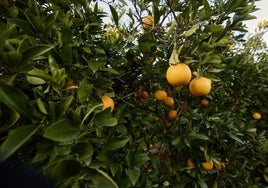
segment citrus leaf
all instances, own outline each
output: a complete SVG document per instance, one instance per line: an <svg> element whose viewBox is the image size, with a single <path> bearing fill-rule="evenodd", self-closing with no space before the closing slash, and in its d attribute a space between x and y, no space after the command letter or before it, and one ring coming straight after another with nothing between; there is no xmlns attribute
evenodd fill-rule
<svg viewBox="0 0 268 188"><path fill-rule="evenodd" d="M134 185L135 185L139 178L140 174L140 170L138 169L128 169L128 175L129 179L134 187Z"/></svg>
<svg viewBox="0 0 268 188"><path fill-rule="evenodd" d="M41 78L40 78L33 76L26 75L26 78L28 82L29 83L33 85L41 85L46 83L46 81Z"/></svg>
<svg viewBox="0 0 268 188"><path fill-rule="evenodd" d="M196 138L198 139L205 140L209 140L209 137L203 134L196 134Z"/></svg>
<svg viewBox="0 0 268 188"><path fill-rule="evenodd" d="M110 10L113 17L113 21L114 20L116 26L118 26L119 17L117 12L113 6L109 5Z"/></svg>
<svg viewBox="0 0 268 188"><path fill-rule="evenodd" d="M52 45L37 45L32 47L27 49L27 50L23 52L23 55L22 64L26 64L27 63L34 58L42 55L49 51L53 48L55 47Z"/></svg>
<svg viewBox="0 0 268 188"><path fill-rule="evenodd" d="M14 129L10 130L10 131L7 138L0 147L0 162L3 162L19 149L22 145L28 141L34 133L38 130L40 126L32 125L24 125Z"/></svg>
<svg viewBox="0 0 268 188"><path fill-rule="evenodd" d="M80 163L79 162L79 161L72 159L67 159L56 163L56 164L52 169L49 174L50 177L55 180L60 180L73 176L77 175L80 172L81 168L82 168Z"/></svg>
<svg viewBox="0 0 268 188"><path fill-rule="evenodd" d="M78 154L79 156L79 158L84 159L86 159L92 157L92 156L94 152L94 150L92 144L88 142L79 142L75 144L72 148L72 152L74 152Z"/></svg>
<svg viewBox="0 0 268 188"><path fill-rule="evenodd" d="M79 128L74 126L69 119L63 119L54 123L45 129L43 136L51 140L58 142L65 142L70 141L75 139L76 137L80 132Z"/></svg>
<svg viewBox="0 0 268 188"><path fill-rule="evenodd" d="M116 150L120 148L125 146L129 140L129 138L125 139L115 139L109 140L107 147L108 150Z"/></svg>
<svg viewBox="0 0 268 188"><path fill-rule="evenodd" d="M57 105L56 110L58 115L62 115L65 114L71 104L73 100L73 96L68 96L70 97L66 97L61 100Z"/></svg>
<svg viewBox="0 0 268 188"><path fill-rule="evenodd" d="M114 180L105 172L99 169L96 169L96 171L100 173L105 179L106 177L106 181L107 180L111 183L112 187L118 188L118 186Z"/></svg>
<svg viewBox="0 0 268 188"><path fill-rule="evenodd" d="M29 22L25 21L26 20L16 19L9 19L9 21L15 24L23 30L28 33L32 36L35 36L36 34Z"/></svg>
<svg viewBox="0 0 268 188"><path fill-rule="evenodd" d="M32 117L32 106L30 106L30 102L28 98L24 93L19 90L8 85L4 83L0 82L0 101L10 108L27 117L30 118Z"/></svg>

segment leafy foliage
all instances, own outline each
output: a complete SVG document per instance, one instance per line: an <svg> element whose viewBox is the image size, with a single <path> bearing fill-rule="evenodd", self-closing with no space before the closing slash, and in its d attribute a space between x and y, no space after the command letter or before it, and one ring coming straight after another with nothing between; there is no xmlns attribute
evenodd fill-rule
<svg viewBox="0 0 268 188"><path fill-rule="evenodd" d="M263 30L258 34L245 41L244 37L247 32L243 21L254 18L250 13L256 10L254 2L245 0L209 1L185 1L161 0L153 1L104 1L100 4L87 0L19 0L15 1L5 0L0 3L0 120L0 161L11 164L15 162L37 168L58 187L238 187L263 186L267 185L268 146L267 131L267 106L268 82L266 74L267 70L267 55L264 50L266 46L261 40ZM175 51L180 61L185 63L196 73L197 77L204 76L212 80L212 90L205 98L209 100L209 105L204 107L199 104L203 98L191 95L187 86L177 87L168 84L165 75L171 54ZM174 106L167 106L154 98L154 92L160 89L165 90L175 101ZM114 111L102 110L101 95L107 95L113 98L116 103ZM151 30L142 30L142 18L149 14L154 16L154 24ZM102 11L100 5L108 4L113 22L108 24L103 21L109 15ZM205 170L201 164L205 161L212 161L215 167L211 170ZM179 113L175 120L168 119L168 113L171 109L175 110ZM253 112L260 112L263 118L255 121L251 116ZM194 166L187 166L188 159L192 160ZM254 51L252 47L258 47L259 51ZM131 7L126 11L125 6Z"/></svg>

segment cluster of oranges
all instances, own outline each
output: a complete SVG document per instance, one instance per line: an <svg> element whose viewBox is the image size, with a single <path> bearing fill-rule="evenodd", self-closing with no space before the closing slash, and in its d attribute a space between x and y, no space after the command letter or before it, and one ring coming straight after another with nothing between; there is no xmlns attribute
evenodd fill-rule
<svg viewBox="0 0 268 188"><path fill-rule="evenodd" d="M174 99L170 96L168 96L167 92L163 90L157 90L154 95L157 100L161 101L167 106L171 108L173 107L174 103ZM170 109L168 116L170 120L175 120L177 116L177 111L173 109Z"/></svg>
<svg viewBox="0 0 268 188"><path fill-rule="evenodd" d="M215 167L217 171L220 171L225 168L228 163L228 160L225 161L227 162L223 162L219 161L214 162L211 160L206 160L208 161L201 162L201 167L205 170L209 171L213 169ZM189 169L193 169L197 167L195 166L194 162L190 159L188 159L186 163L186 165Z"/></svg>
<svg viewBox="0 0 268 188"><path fill-rule="evenodd" d="M166 78L168 82L169 83L174 86L179 87L185 85L189 83L189 89L192 94L199 97L207 95L210 92L211 88L211 80L207 78L203 77L197 77L191 80L192 76L192 74L191 70L187 64L183 63L176 63L178 64L173 64L167 69L166 74ZM154 95L155 95L155 99L162 101L165 105L169 107L173 107L174 103L174 99L170 96L168 96L167 92L163 90L157 90ZM175 120L177 116L177 111L173 109L170 109L168 116L170 120ZM205 98L201 100L201 105L202 107L206 107L208 105L209 101Z"/></svg>
<svg viewBox="0 0 268 188"><path fill-rule="evenodd" d="M181 86L185 85L189 83L189 89L192 94L199 97L207 95L210 92L211 88L211 80L202 76L201 77L197 77L191 80L192 73L191 70L187 64L183 63L176 63L178 64L173 64L167 69L166 74L166 78L168 82L169 83L174 86Z"/></svg>

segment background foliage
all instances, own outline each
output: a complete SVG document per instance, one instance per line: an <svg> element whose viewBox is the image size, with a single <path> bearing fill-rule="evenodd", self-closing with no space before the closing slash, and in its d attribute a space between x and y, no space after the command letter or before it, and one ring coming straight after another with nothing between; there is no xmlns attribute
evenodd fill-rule
<svg viewBox="0 0 268 188"><path fill-rule="evenodd" d="M0 130L0 161L12 165L24 165L35 169L48 178L58 187L224 187L266 187L268 180L267 168L268 162L267 117L268 111L267 46L262 41L262 35L267 31L268 25L265 21L259 25L256 35L245 40L246 29L242 21L254 18L251 14L255 9L254 1L246 0L225 0L209 1L205 0L125 1L103 1L111 10L112 24L103 23L103 19L108 16L97 3L89 0L27 0L5 0L0 2L0 115L1 119ZM179 60L189 65L192 71L197 71L197 76L205 76L212 79L212 90L206 97L209 101L207 108L200 105L202 99L191 95L187 86L175 87L168 84L165 75L174 45L179 55ZM165 90L175 101L174 107L168 107L154 98L154 92L159 89ZM113 112L101 109L102 104L100 96L107 95L113 98L116 104ZM142 30L142 18L150 13L154 16L154 25L149 31ZM201 163L208 160L213 161L214 166L221 165L221 169L215 167L209 171L202 168ZM177 109L178 115L175 120L168 120L169 109ZM253 112L262 113L262 119L256 120L251 117ZM188 158L192 160L195 168L187 166Z"/></svg>

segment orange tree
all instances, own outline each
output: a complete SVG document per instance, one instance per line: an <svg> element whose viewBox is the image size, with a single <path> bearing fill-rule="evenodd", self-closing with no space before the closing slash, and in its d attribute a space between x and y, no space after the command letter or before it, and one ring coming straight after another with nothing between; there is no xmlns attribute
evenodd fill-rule
<svg viewBox="0 0 268 188"><path fill-rule="evenodd" d="M268 149L267 132L267 106L268 82L266 74L267 68L267 58L263 50L256 53L252 49L252 43L264 50L266 46L262 44L259 35L247 42L244 37L246 29L242 21L254 18L249 14L255 10L254 1L243 0L211 1L204 0L196 1L153 0L141 1L102 1L111 11L112 24L108 24L103 21L105 17L109 17L96 2L88 0L15 0L5 0L0 2L0 61L1 67L0 80L0 114L1 118L0 135L0 162L11 166L15 164L37 169L44 176L48 178L58 187L264 187L268 180L267 167ZM189 80L183 78L183 84L170 84L165 76L170 64L185 63L192 72L192 80L203 76L206 83L195 84L195 90L201 89L206 91L193 95L189 89ZM155 93L158 89L167 92L162 101L155 99ZM261 119L256 120L251 115L256 112L261 113ZM167 97L173 102L164 102ZM131 7L126 12L125 6Z"/></svg>

